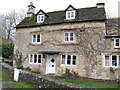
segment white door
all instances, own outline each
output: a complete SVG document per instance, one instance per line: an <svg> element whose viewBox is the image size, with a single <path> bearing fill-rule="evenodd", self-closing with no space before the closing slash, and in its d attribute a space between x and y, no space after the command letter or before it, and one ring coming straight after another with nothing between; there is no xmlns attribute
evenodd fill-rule
<svg viewBox="0 0 120 90"><path fill-rule="evenodd" d="M47 55L46 62L46 74L55 74L56 61L56 59L55 55Z"/></svg>

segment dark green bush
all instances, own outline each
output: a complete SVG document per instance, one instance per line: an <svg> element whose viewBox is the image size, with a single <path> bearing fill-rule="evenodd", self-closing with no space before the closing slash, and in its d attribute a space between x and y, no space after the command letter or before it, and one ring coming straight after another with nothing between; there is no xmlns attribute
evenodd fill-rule
<svg viewBox="0 0 120 90"><path fill-rule="evenodd" d="M25 67L24 70L26 70L30 71L32 69L29 67Z"/></svg>
<svg viewBox="0 0 120 90"><path fill-rule="evenodd" d="M70 72L70 70L66 68L66 70L64 74L61 75L63 76L73 78L78 78L79 77L78 73L74 72L75 71Z"/></svg>
<svg viewBox="0 0 120 90"><path fill-rule="evenodd" d="M13 56L14 46L13 44L2 44L1 46L0 44L0 49L3 49L2 50L2 56L3 58L12 59ZM2 47L3 48L1 48L1 47Z"/></svg>
<svg viewBox="0 0 120 90"><path fill-rule="evenodd" d="M21 66L18 66L17 69L21 69L24 70L24 68L21 64Z"/></svg>
<svg viewBox="0 0 120 90"><path fill-rule="evenodd" d="M38 71L30 71L33 73L38 74L42 74Z"/></svg>

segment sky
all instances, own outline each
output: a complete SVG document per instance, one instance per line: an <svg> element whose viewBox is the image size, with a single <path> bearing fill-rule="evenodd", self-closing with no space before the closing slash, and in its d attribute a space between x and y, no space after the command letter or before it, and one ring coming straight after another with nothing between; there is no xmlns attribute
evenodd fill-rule
<svg viewBox="0 0 120 90"><path fill-rule="evenodd" d="M30 2L33 2L35 7L36 7L35 12L35 13L41 9L45 12L50 12L54 11L65 10L70 4L74 7L76 8L80 8L91 7L96 6L97 3L105 3L105 8L107 16L112 17L118 17L118 3L120 0L1 0L0 3L0 12L1 14L5 14L13 10L14 10L18 11L23 9L27 10L28 8L28 4L29 6Z"/></svg>

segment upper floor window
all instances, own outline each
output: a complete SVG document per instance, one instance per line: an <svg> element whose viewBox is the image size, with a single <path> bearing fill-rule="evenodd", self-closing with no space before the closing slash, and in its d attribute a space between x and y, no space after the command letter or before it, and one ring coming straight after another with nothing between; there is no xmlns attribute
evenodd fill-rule
<svg viewBox="0 0 120 90"><path fill-rule="evenodd" d="M33 34L32 37L32 43L35 44L39 44L41 41L41 35L39 34Z"/></svg>
<svg viewBox="0 0 120 90"><path fill-rule="evenodd" d="M75 19L75 10L71 10L73 11L66 11L66 19Z"/></svg>
<svg viewBox="0 0 120 90"><path fill-rule="evenodd" d="M107 67L116 67L120 66L120 55L104 55L104 66Z"/></svg>
<svg viewBox="0 0 120 90"><path fill-rule="evenodd" d="M120 38L114 38L114 48L120 48Z"/></svg>
<svg viewBox="0 0 120 90"><path fill-rule="evenodd" d="M65 32L64 35L64 42L74 42L74 32Z"/></svg>
<svg viewBox="0 0 120 90"><path fill-rule="evenodd" d="M37 15L37 23L45 22L44 21L44 15Z"/></svg>
<svg viewBox="0 0 120 90"><path fill-rule="evenodd" d="M69 65L76 65L76 55L62 55L62 64Z"/></svg>
<svg viewBox="0 0 120 90"><path fill-rule="evenodd" d="M30 54L29 57L29 63L32 64L41 64L42 60L42 55L40 54Z"/></svg>

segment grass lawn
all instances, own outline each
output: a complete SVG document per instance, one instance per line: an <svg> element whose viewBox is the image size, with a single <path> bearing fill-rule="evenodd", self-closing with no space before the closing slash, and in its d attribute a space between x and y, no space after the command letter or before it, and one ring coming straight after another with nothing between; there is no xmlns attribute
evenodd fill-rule
<svg viewBox="0 0 120 90"><path fill-rule="evenodd" d="M8 72L5 70L4 71L0 65L0 81L9 81L10 80L10 76Z"/></svg>
<svg viewBox="0 0 120 90"><path fill-rule="evenodd" d="M35 88L30 85L23 82L14 82L12 83L8 83L4 85L11 88Z"/></svg>
<svg viewBox="0 0 120 90"><path fill-rule="evenodd" d="M118 84L106 83L101 83L89 81L81 80L71 80L65 79L61 79L62 81L70 83L77 85L85 86L91 88L118 88Z"/></svg>

